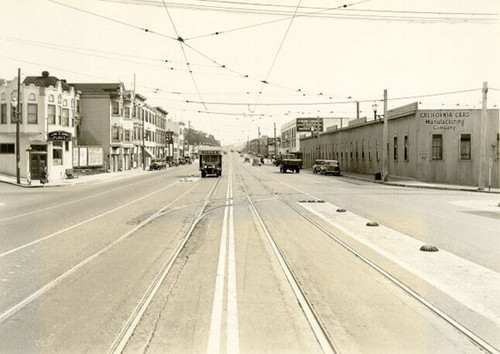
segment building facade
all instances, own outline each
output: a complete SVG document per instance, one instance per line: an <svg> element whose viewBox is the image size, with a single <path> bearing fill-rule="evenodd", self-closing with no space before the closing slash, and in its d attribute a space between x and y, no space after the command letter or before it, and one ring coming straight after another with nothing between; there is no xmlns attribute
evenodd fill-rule
<svg viewBox="0 0 500 354"><path fill-rule="evenodd" d="M105 167L112 172L141 168L147 169L154 159L166 157L167 145L166 141L167 119L168 112L162 108L149 105L145 96L127 91L122 83L77 83L73 85L81 92L81 109L83 117L79 132L80 143L84 145L100 145L103 149Z"/></svg>
<svg viewBox="0 0 500 354"><path fill-rule="evenodd" d="M329 128L334 126L343 127L343 125L348 118L320 118L322 117L310 118L296 118L281 126L281 143L278 152L283 153L295 151L300 151L300 139L309 136L316 135L325 131Z"/></svg>
<svg viewBox="0 0 500 354"><path fill-rule="evenodd" d="M480 162L480 147L481 139L486 139L486 164L484 173L491 181L491 187L499 187L499 109L487 109L486 133L481 137L481 109L419 109L418 102L388 111L388 142L386 148L388 152L389 174L393 176L413 178L420 180L456 184L477 185L479 176ZM340 162L342 170L370 174L382 172L383 120L368 121L361 119L351 121L348 127L327 132L315 137L307 137L300 140L305 167L311 167L315 159L334 159Z"/></svg>
<svg viewBox="0 0 500 354"><path fill-rule="evenodd" d="M76 129L81 120L79 103L80 94L74 87L44 71L41 76L28 76L24 79L20 89L20 100L17 107L20 119L20 174L22 178L40 179L41 172L46 168L51 180L64 179L66 170L73 168L73 148L77 143ZM0 87L0 173L11 175L16 175L16 156L15 152L16 134L16 119L11 103L13 98L18 98L17 85L17 78L11 81L3 81Z"/></svg>

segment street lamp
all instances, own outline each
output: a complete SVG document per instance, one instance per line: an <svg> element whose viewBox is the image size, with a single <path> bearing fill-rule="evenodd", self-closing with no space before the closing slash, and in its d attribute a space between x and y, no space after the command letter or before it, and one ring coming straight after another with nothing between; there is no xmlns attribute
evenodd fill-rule
<svg viewBox="0 0 500 354"><path fill-rule="evenodd" d="M375 101L372 105L372 108L374 112L374 118L376 121L377 117L377 110L378 106L376 102Z"/></svg>
<svg viewBox="0 0 500 354"><path fill-rule="evenodd" d="M15 120L16 124L16 179L18 184L20 184L20 124L19 113L17 109L18 103L17 99L13 96L11 103L13 111L13 116Z"/></svg>

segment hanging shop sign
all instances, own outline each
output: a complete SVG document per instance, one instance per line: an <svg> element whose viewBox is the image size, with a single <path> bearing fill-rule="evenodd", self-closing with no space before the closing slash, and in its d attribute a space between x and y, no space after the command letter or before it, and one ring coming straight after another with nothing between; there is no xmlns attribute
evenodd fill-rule
<svg viewBox="0 0 500 354"><path fill-rule="evenodd" d="M172 131L168 131L166 132L165 133L165 139L167 144L173 144L173 133Z"/></svg>
<svg viewBox="0 0 500 354"><path fill-rule="evenodd" d="M57 131L50 132L48 135L48 140L51 141L71 141L71 133L66 132L62 130L55 130Z"/></svg>
<svg viewBox="0 0 500 354"><path fill-rule="evenodd" d="M71 133L64 131L53 131L48 133L48 140L51 141L71 141Z"/></svg>

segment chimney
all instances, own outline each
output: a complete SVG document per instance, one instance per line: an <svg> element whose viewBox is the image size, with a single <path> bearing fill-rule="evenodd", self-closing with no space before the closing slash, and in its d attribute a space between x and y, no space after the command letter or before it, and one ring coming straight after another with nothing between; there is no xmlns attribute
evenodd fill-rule
<svg viewBox="0 0 500 354"><path fill-rule="evenodd" d="M42 77L45 78L49 77L49 72L47 71L43 71L42 73Z"/></svg>

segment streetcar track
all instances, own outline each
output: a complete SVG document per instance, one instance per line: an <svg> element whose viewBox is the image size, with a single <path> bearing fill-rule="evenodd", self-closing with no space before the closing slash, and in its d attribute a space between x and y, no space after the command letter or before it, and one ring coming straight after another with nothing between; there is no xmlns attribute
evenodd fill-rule
<svg viewBox="0 0 500 354"><path fill-rule="evenodd" d="M79 263L75 265L65 272L25 298L1 313L0 314L0 324L4 321L35 300L60 283L65 279L112 248L119 243L126 239L137 231L157 218L163 216L163 212L190 192L194 188L198 186L195 184L188 189L172 201L163 207L132 229L125 233L96 252ZM172 184L170 186L175 184L175 182Z"/></svg>
<svg viewBox="0 0 500 354"><path fill-rule="evenodd" d="M175 181L170 184L152 192L114 208L107 211L94 216L72 225L66 227L50 234L37 239L33 241L4 252L0 254L0 259L10 254L14 253L31 246L35 245L68 231L103 217L107 215L122 209L144 199L145 199L159 192L174 186L181 182Z"/></svg>
<svg viewBox="0 0 500 354"><path fill-rule="evenodd" d="M173 252L161 268L156 277L139 302L134 310L131 314L110 348L108 352L116 354L122 353L133 334L143 315L154 298L171 269L179 257L182 251L189 240L194 230L198 224L204 217L207 214L206 209L210 202L214 202L211 199L220 183L221 179L218 178L208 195L201 209L192 221L190 226L184 235L182 239ZM192 186L186 193L193 188Z"/></svg>
<svg viewBox="0 0 500 354"><path fill-rule="evenodd" d="M492 345L461 324L429 301L424 298L408 286L359 252L317 222L303 211L298 208L291 202L279 196L276 198L286 205L335 242L354 255L363 262L369 266L403 291L450 325L465 336L481 349L491 353L500 353L500 351ZM262 180L251 173L249 173L267 190L271 192L271 190ZM279 183L299 191L301 190L289 185L273 177ZM318 198L306 192L302 191L302 193L317 200ZM250 197L248 196L249 202Z"/></svg>
<svg viewBox="0 0 500 354"><path fill-rule="evenodd" d="M326 328L320 319L311 302L307 297L306 294L297 277L294 273L283 252L274 240L253 202L240 174L236 173L238 175L243 191L246 196L248 203L253 214L259 223L260 227L265 234L268 241L295 296L321 348L324 353L340 353L339 349L334 344Z"/></svg>

